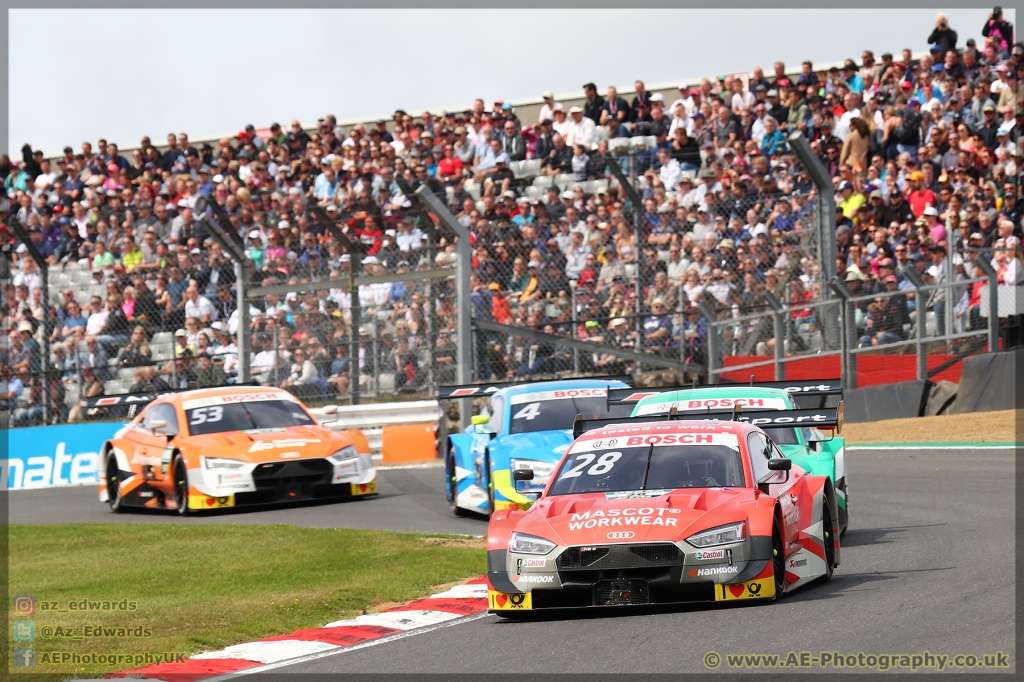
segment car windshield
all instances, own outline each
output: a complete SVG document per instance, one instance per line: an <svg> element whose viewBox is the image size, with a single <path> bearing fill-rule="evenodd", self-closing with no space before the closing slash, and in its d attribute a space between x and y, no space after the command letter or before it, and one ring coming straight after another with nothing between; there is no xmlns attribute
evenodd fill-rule
<svg viewBox="0 0 1024 682"><path fill-rule="evenodd" d="M316 423L302 408L298 403L282 400L261 400L199 407L185 411L191 436L225 432L307 425Z"/></svg>
<svg viewBox="0 0 1024 682"><path fill-rule="evenodd" d="M556 477L549 494L558 495L597 492L611 492L679 488L744 487L744 475L738 446L722 443L691 445L641 443L633 446L621 447L621 443L636 439L619 438L620 443L611 446L607 438L579 451L575 451L579 441L573 447L574 451L565 460Z"/></svg>
<svg viewBox="0 0 1024 682"><path fill-rule="evenodd" d="M797 428L776 427L774 428L763 428L763 430L776 444L781 445L797 444L800 443L797 433ZM805 441L807 440L806 435L806 430L804 430L805 436Z"/></svg>
<svg viewBox="0 0 1024 682"><path fill-rule="evenodd" d="M631 410L630 405L612 405L610 410L606 409L606 401L603 394L599 397L570 397L546 398L544 392L512 397L524 399L524 402L511 402L510 434L542 431L571 429L578 413L585 420L628 417ZM570 393L574 391L556 391L551 393ZM589 391L592 389L582 389L578 392ZM595 389L603 392L606 389Z"/></svg>

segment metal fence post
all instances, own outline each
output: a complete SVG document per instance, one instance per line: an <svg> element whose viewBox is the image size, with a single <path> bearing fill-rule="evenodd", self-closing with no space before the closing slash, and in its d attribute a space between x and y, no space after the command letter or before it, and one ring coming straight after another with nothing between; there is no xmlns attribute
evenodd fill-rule
<svg viewBox="0 0 1024 682"><path fill-rule="evenodd" d="M787 137L789 146L798 157L818 190L817 202L818 206L816 226L819 233L819 259L821 264L820 281L829 283L837 273L837 252L835 214L835 188L827 171L811 148L809 142L801 131L795 131ZM842 331L840 322L830 308L824 308L822 331L826 348L835 348L839 343ZM822 294L826 296L830 287L823 287Z"/></svg>
<svg viewBox="0 0 1024 682"><path fill-rule="evenodd" d="M999 348L999 318L998 285L997 272L988 259L986 253L980 253L975 262L984 272L988 279L989 297L989 307L988 336L989 352L997 352Z"/></svg>
<svg viewBox="0 0 1024 682"><path fill-rule="evenodd" d="M708 324L707 345L708 381L709 385L715 385L719 383L719 379L716 372L717 357L718 351L717 328L715 324L717 316L710 306L703 300L699 300L697 305Z"/></svg>
<svg viewBox="0 0 1024 682"><path fill-rule="evenodd" d="M380 358L379 337L376 317L374 314L370 324L373 331L372 340L372 351L373 355L372 360L374 388L375 388L374 394L379 398L381 394L380 387Z"/></svg>
<svg viewBox="0 0 1024 682"><path fill-rule="evenodd" d="M945 271L947 286L944 291L944 306L945 310L944 319L944 329L941 333L947 336L951 336L954 332L954 289L953 284L955 276L955 270L953 264L953 254L952 249L947 249L947 253L943 265Z"/></svg>
<svg viewBox="0 0 1024 682"><path fill-rule="evenodd" d="M249 307L246 293L248 278L248 260L235 262L236 278L236 291L238 310L237 334L238 372L240 381L246 383L250 381L250 355L249 351L250 339Z"/></svg>
<svg viewBox="0 0 1024 682"><path fill-rule="evenodd" d="M833 277L828 283L828 286L840 301L841 313L839 317L840 327L840 335L839 339L841 348L840 352L842 377L844 388L848 389L856 387L855 379L851 375L856 370L851 367L852 354L850 352L850 337L848 330L851 319L850 309L853 305L850 300L852 296L844 282L837 277Z"/></svg>
<svg viewBox="0 0 1024 682"><path fill-rule="evenodd" d="M928 377L926 333L926 309L923 304L923 299L920 288L926 285L912 265L903 268L901 272L914 286L916 290L915 297L915 305L916 317L915 332L917 364L916 376L918 381L926 381Z"/></svg>
<svg viewBox="0 0 1024 682"><path fill-rule="evenodd" d="M457 269L457 383L462 384L470 383L473 377L473 359L471 293L470 277L472 257L472 249L469 230L456 219L442 200L436 196L427 184L423 184L414 192L444 224L458 236L457 247L458 264ZM460 409L460 428L464 430L469 426L469 409Z"/></svg>
<svg viewBox="0 0 1024 682"><path fill-rule="evenodd" d="M766 290L764 294L767 301L774 312L773 318L775 343L774 354L774 376L776 381L785 381L785 365L784 361L785 353L785 312L781 303L775 295L770 291Z"/></svg>
<svg viewBox="0 0 1024 682"><path fill-rule="evenodd" d="M678 294L677 298L678 302L679 328L679 361L685 365L685 351L686 347L685 342L685 307L684 302L685 294L680 286L678 290Z"/></svg>
<svg viewBox="0 0 1024 682"><path fill-rule="evenodd" d="M360 353L360 347L362 316L361 303L357 279L361 265L361 254L353 250L350 254L350 321L349 344L349 377L350 405L357 405L361 403L360 377L361 368Z"/></svg>
<svg viewBox="0 0 1024 682"><path fill-rule="evenodd" d="M572 324L571 334L572 338L578 338L577 294L577 285L573 285L570 281L571 290ZM573 369L574 375L579 375L580 369L579 352L575 345L573 348Z"/></svg>
<svg viewBox="0 0 1024 682"><path fill-rule="evenodd" d="M642 257L643 251L642 232L642 218L643 202L641 196L627 177L611 153L607 153L605 157L607 168L616 179L631 204L635 239L636 265L636 271L634 279L634 294L635 298L633 327L639 344L643 338L642 297ZM630 149L631 174L635 180L635 159L634 155ZM635 371L640 372L641 368L637 366Z"/></svg>

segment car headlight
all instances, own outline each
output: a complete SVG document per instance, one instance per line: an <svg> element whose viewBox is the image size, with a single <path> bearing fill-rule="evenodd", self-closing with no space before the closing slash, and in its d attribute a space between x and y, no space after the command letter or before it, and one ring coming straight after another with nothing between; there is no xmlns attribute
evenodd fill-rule
<svg viewBox="0 0 1024 682"><path fill-rule="evenodd" d="M203 464L204 468L212 470L234 470L242 468L246 466L246 463L238 460L223 458L209 458L203 457Z"/></svg>
<svg viewBox="0 0 1024 682"><path fill-rule="evenodd" d="M522 459L517 459L513 458L511 461L511 470L514 471L520 469L528 469L533 470L535 479L549 478L557 465L536 460Z"/></svg>
<svg viewBox="0 0 1024 682"><path fill-rule="evenodd" d="M722 526L701 532L686 538L686 542L695 547L708 547L739 542L745 540L745 522L738 523Z"/></svg>
<svg viewBox="0 0 1024 682"><path fill-rule="evenodd" d="M509 550L516 553L537 554L547 554L556 547L555 543L539 537L514 532L509 543Z"/></svg>
<svg viewBox="0 0 1024 682"><path fill-rule="evenodd" d="M332 461L339 464L346 460L357 458L359 455L354 445L349 445L339 450L328 457Z"/></svg>

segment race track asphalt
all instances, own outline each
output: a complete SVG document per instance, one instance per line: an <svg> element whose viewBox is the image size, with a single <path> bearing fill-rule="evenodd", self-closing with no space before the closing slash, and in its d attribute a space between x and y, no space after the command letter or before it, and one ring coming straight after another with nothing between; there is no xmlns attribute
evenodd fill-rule
<svg viewBox="0 0 1024 682"><path fill-rule="evenodd" d="M922 654L991 654L1000 650L1009 654L1013 671L1015 638L1014 450L857 451L847 454L851 485L851 528L842 540L842 562L830 583L808 586L775 603L724 608L714 606L665 609L654 612L581 617L577 614L528 622L505 621L490 615L356 650L338 652L243 678L279 679L281 673L477 673L507 671L519 674L563 672L640 674L708 672L703 662L706 653L735 654L839 651L845 654ZM508 658L495 658L495 645L500 642ZM723 661L716 672L740 672Z"/></svg>
<svg viewBox="0 0 1024 682"><path fill-rule="evenodd" d="M260 508L256 510L225 510L196 517L180 518L173 512L134 510L114 515L98 499L97 488L93 486L11 491L8 496L10 524L66 523L287 524L310 527L341 527L400 531L480 535L486 534L486 519L457 518L451 512L445 499L443 467L439 463L426 466L403 468L383 468L378 470L378 495L372 498L342 502L316 503Z"/></svg>
<svg viewBox="0 0 1024 682"><path fill-rule="evenodd" d="M842 540L842 561L830 583L810 585L774 603L726 607L708 606L563 615L526 622L504 621L490 614L371 645L341 650L251 675L230 675L223 678L280 679L280 673L426 673L475 674L499 671L541 674L554 672L642 674L707 672L704 655L716 651L723 660L715 672L740 672L723 659L729 654L839 651L844 654L990 654L1000 651L1010 654L1011 672L1014 668L1015 628L1015 450L860 450L847 453L851 491L851 526ZM441 468L381 470L379 499L348 503L315 505L185 519L165 514L112 515L97 501L95 488L11 492L10 523L116 522L275 523L475 534L486 533L484 521L453 518L444 500ZM495 658L497 642L502 642L508 658Z"/></svg>

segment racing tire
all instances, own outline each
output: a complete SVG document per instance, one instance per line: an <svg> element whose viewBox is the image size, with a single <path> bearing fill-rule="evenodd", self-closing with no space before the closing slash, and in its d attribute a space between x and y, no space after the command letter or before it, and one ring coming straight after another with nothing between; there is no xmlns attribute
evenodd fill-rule
<svg viewBox="0 0 1024 682"><path fill-rule="evenodd" d="M773 552L772 561L773 575L775 590L775 595L773 600L779 600L784 596L785 580L785 548L780 524L777 516L773 523L772 534L772 546Z"/></svg>
<svg viewBox="0 0 1024 682"><path fill-rule="evenodd" d="M836 551L836 538L832 530L832 524L831 513L827 501L823 506L822 522L824 551L826 570L825 574L820 578L821 582L827 582L831 580L834 572Z"/></svg>
<svg viewBox="0 0 1024 682"><path fill-rule="evenodd" d="M447 478L447 485L450 496L451 496L450 507L453 514L458 517L464 517L469 516L469 511L459 507L457 503L458 485L456 478L456 470L454 454L453 454L449 445L448 452L446 456L446 462L445 471Z"/></svg>
<svg viewBox="0 0 1024 682"><path fill-rule="evenodd" d="M183 458L178 454L174 459L173 470L174 490L175 500L177 504L177 514L180 516L189 516L194 515L194 512L188 508L188 485L187 470Z"/></svg>
<svg viewBox="0 0 1024 682"><path fill-rule="evenodd" d="M112 453L108 453L106 469L106 485L108 497L107 502L109 508L112 513L123 513L126 511L124 502L121 494L120 481L120 472L116 458Z"/></svg>

